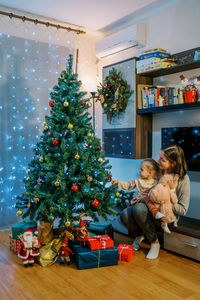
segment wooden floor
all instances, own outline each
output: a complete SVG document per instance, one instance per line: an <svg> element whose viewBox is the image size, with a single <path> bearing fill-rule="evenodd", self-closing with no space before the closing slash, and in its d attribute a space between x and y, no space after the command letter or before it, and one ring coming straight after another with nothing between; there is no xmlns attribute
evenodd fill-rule
<svg viewBox="0 0 200 300"><path fill-rule="evenodd" d="M199 263L166 251L161 249L159 258L155 260L146 260L145 256L148 250L147 246L141 250L135 253L131 262L121 262L116 266L83 270L77 270L75 265L63 266L56 263L49 267L45 267L35 264L34 267L24 268L20 259L13 253L9 249L8 231L0 232L0 300L77 300L88 300L92 299L97 300L120 300L139 299L146 300L151 299L176 300L180 299L195 300L200 299L200 267ZM115 233L115 239L118 243L122 242L131 243L131 239Z"/></svg>

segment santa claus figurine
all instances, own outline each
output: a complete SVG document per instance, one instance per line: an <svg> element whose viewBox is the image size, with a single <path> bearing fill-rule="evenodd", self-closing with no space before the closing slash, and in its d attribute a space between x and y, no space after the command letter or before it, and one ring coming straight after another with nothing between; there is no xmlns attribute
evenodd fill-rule
<svg viewBox="0 0 200 300"><path fill-rule="evenodd" d="M38 233L36 229L32 228L29 228L25 230L24 234L19 237L20 239L20 250L18 256L19 257L22 259L24 266L24 267L33 266L34 264L34 258L39 255L39 249L41 246L37 236Z"/></svg>
<svg viewBox="0 0 200 300"><path fill-rule="evenodd" d="M86 246L88 240L89 234L87 227L86 227L88 222L87 221L86 226L84 223L82 219L80 219L80 221L79 228L75 229L78 231L78 237L77 235L76 240L80 242L82 246Z"/></svg>
<svg viewBox="0 0 200 300"><path fill-rule="evenodd" d="M68 247L68 237L66 236L63 241L62 244L62 245L59 250L58 253L61 259L63 264L69 265L71 260L70 255L71 254L73 254L72 250Z"/></svg>

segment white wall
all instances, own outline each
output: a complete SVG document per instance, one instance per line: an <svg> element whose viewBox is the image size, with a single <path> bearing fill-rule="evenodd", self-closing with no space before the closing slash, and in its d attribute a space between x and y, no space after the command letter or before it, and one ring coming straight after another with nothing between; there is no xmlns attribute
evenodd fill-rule
<svg viewBox="0 0 200 300"><path fill-rule="evenodd" d="M172 54L200 46L199 30L200 26L200 20L199 16L200 8L200 0L181 0L179 1L175 1L173 6L169 6L163 10L155 11L150 15L141 17L140 21L146 22L147 28L147 40L146 47L142 50L159 47L165 48ZM153 158L158 158L161 145L161 128L169 126L200 126L200 111L197 109L189 111L182 111L158 114L153 115ZM200 219L199 211L200 207L200 197L199 190L200 174L196 172L188 172L191 180L191 202L187 216ZM101 73L101 67L132 57L138 56L141 50L131 49L130 50L111 56L101 61L98 65L98 72ZM131 164L135 169L135 164L134 160L129 160L129 169L127 167L123 162L124 160L120 163L119 159L112 159L113 170L116 170L115 165L122 169L118 172L121 180L126 180L127 171L131 170ZM174 85L180 82L179 73L167 76L155 80L155 84L161 81L162 85ZM200 75L200 69L184 72L185 77L191 77L194 75Z"/></svg>

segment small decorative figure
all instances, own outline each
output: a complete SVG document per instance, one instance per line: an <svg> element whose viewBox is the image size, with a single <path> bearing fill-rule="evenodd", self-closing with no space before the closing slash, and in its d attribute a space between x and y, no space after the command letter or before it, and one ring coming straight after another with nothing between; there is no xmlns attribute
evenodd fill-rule
<svg viewBox="0 0 200 300"><path fill-rule="evenodd" d="M183 84L187 84L188 83L188 79L183 75L180 75L181 83Z"/></svg>
<svg viewBox="0 0 200 300"><path fill-rule="evenodd" d="M62 244L62 245L59 250L58 253L61 259L63 264L68 265L69 265L71 261L70 254L73 254L72 250L68 247L68 237L66 236L63 241Z"/></svg>
<svg viewBox="0 0 200 300"><path fill-rule="evenodd" d="M26 230L23 235L20 236L20 250L18 256L19 257L22 259L24 266L24 267L33 266L34 264L34 258L39 255L39 249L41 246L39 240L37 236L37 230L31 227L27 229Z"/></svg>
<svg viewBox="0 0 200 300"><path fill-rule="evenodd" d="M79 228L76 228L76 231L78 231L78 237L77 235L76 240L80 242L82 246L86 246L87 244L88 239L89 235L88 228L87 230L87 225L89 225L87 221L86 220L86 224L85 225L82 219L80 219L80 221Z"/></svg>

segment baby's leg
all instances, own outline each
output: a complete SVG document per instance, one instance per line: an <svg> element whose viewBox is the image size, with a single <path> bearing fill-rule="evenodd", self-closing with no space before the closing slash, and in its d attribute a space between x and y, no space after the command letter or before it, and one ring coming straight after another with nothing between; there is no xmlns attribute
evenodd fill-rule
<svg viewBox="0 0 200 300"><path fill-rule="evenodd" d="M159 212L159 210L149 198L150 197L145 197L144 200L146 201L144 201L152 215L155 219L159 219L163 217L164 215Z"/></svg>
<svg viewBox="0 0 200 300"><path fill-rule="evenodd" d="M170 234L171 232L169 229L168 224L165 222L161 222L161 226L164 232Z"/></svg>

